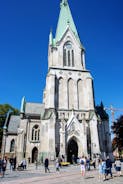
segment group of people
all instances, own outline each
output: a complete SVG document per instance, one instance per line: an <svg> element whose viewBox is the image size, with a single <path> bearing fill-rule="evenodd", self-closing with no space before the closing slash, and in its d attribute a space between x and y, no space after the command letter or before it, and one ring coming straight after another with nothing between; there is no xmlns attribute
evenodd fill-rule
<svg viewBox="0 0 123 184"><path fill-rule="evenodd" d="M108 155L106 159L100 159L99 157L97 165L99 172L99 180L101 180L105 181L107 178L109 174L111 178L113 177L112 172L112 162L110 158L109 157ZM85 176L85 172L86 170L90 170L90 163L88 158L87 160L87 157L82 156L82 158L80 160L81 172L82 176ZM117 173L117 176L120 176L121 174L121 162L119 158L116 158L115 162L114 163L114 167ZM96 160L95 162L94 160L95 164L94 165L93 164L94 168L96 168Z"/></svg>
<svg viewBox="0 0 123 184"><path fill-rule="evenodd" d="M102 159L99 159L99 179L103 178L104 182L109 174L110 174L111 179L113 177L112 172L112 162L109 157L108 155L106 160ZM119 176L121 175L121 162L119 158L116 158L116 159L114 163L114 167L116 171L118 177Z"/></svg>
<svg viewBox="0 0 123 184"><path fill-rule="evenodd" d="M47 157L44 162L45 172L45 173L50 172L49 165L49 159ZM55 163L55 165L56 171L60 171L60 166L61 168L60 162L61 164L61 159L60 158L56 158Z"/></svg>

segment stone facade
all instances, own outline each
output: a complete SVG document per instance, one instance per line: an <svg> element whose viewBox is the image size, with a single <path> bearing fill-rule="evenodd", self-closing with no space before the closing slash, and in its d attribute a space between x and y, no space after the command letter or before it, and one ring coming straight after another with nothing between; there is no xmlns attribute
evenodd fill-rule
<svg viewBox="0 0 123 184"><path fill-rule="evenodd" d="M6 153L10 152L10 148L12 145L12 140L14 140L14 148L11 153L15 154L19 163L23 158L30 159L33 163L36 159L43 161L45 157L49 157L50 160L54 160L58 156L64 156L67 161L71 161L73 154L76 158L84 155L93 157L93 155L102 154L102 156L111 154L111 141L109 131L109 126L108 117L105 121L96 113L94 101L93 79L90 73L86 68L85 59L85 50L80 41L69 7L68 2L64 0L62 0L60 12L55 39L54 39L51 31L49 37L48 62L48 72L46 78L46 85L43 96L43 104L27 103L24 97L22 100L20 116L17 121L18 126L10 132L14 117L12 121L10 117L8 125L8 135L6 139Z"/></svg>

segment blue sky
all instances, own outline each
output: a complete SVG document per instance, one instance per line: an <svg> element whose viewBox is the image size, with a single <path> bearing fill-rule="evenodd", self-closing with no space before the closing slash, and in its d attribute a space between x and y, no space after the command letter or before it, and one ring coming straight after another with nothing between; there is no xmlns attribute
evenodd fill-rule
<svg viewBox="0 0 123 184"><path fill-rule="evenodd" d="M48 40L50 28L52 28L55 36L56 27L59 14L59 6L60 0L6 0L1 0L0 3L0 104L8 103L19 109L22 97L25 96L28 102L42 102L42 96L45 85L45 79L47 71ZM74 20L82 42L86 50L86 68L91 71L94 81L95 101L97 105L102 101L107 108L112 104L116 108L123 108L123 34L123 0L117 0L69 0L69 3ZM115 114L116 118L121 114L123 114L123 110Z"/></svg>

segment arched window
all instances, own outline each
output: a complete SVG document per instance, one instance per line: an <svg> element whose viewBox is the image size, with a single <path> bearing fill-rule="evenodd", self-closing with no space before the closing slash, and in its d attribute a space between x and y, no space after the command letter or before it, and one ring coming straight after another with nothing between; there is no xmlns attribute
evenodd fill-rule
<svg viewBox="0 0 123 184"><path fill-rule="evenodd" d="M15 141L16 140L12 139L10 145L10 152L14 152L15 148Z"/></svg>
<svg viewBox="0 0 123 184"><path fill-rule="evenodd" d="M35 125L32 129L32 141L39 141L40 137L40 130L38 125Z"/></svg>
<svg viewBox="0 0 123 184"><path fill-rule="evenodd" d="M72 45L70 41L69 41L65 43L63 49L63 66L67 66L74 67L74 51L72 47Z"/></svg>

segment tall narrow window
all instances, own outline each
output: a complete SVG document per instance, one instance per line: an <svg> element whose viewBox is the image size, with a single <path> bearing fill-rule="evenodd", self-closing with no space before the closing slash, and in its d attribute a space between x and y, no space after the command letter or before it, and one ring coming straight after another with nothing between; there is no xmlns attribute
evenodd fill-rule
<svg viewBox="0 0 123 184"><path fill-rule="evenodd" d="M63 66L66 66L66 49L63 49Z"/></svg>
<svg viewBox="0 0 123 184"><path fill-rule="evenodd" d="M72 49L72 67L74 67L74 51Z"/></svg>
<svg viewBox="0 0 123 184"><path fill-rule="evenodd" d="M40 130L38 125L35 125L32 129L32 141L39 141L40 137Z"/></svg>
<svg viewBox="0 0 123 184"><path fill-rule="evenodd" d="M74 67L74 53L71 42L69 41L67 42L66 42L63 48L63 66L67 66Z"/></svg>
<svg viewBox="0 0 123 184"><path fill-rule="evenodd" d="M70 66L70 50L68 50L68 66Z"/></svg>
<svg viewBox="0 0 123 184"><path fill-rule="evenodd" d="M15 146L15 140L13 138L10 145L10 152L14 152Z"/></svg>

